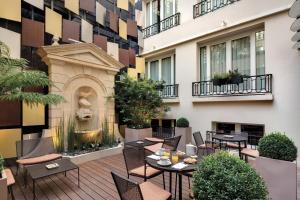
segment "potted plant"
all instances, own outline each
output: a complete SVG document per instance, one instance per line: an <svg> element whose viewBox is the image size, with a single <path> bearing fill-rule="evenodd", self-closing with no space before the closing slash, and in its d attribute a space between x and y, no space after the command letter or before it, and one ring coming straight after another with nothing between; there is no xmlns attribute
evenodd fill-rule
<svg viewBox="0 0 300 200"><path fill-rule="evenodd" d="M190 127L189 126L189 122L186 118L180 117L176 122L175 132L175 136L177 136L181 135L181 138L177 149L183 151L185 151L185 145L191 143L192 132L192 128Z"/></svg>
<svg viewBox="0 0 300 200"><path fill-rule="evenodd" d="M4 159L0 154L0 199L7 199L7 183L6 176L4 170Z"/></svg>
<svg viewBox="0 0 300 200"><path fill-rule="evenodd" d="M218 86L224 85L228 83L228 74L226 73L215 73L213 76L212 80L213 84L213 85Z"/></svg>
<svg viewBox="0 0 300 200"><path fill-rule="evenodd" d="M220 152L204 157L202 161L198 165L197 170L193 174L193 191L194 199L216 200L217 199L223 200L240 199L253 199L268 200L268 194L267 189L263 180L255 171L253 168L242 160L235 156L231 155L227 152L221 150Z"/></svg>
<svg viewBox="0 0 300 200"><path fill-rule="evenodd" d="M260 157L258 157L253 165L254 167L265 180L269 190L270 198L275 199L296 199L297 191L297 165L295 161L297 158L297 148L292 140L288 138L285 134L281 134L280 132L274 132L260 139L258 146L258 149ZM277 189L280 188L280 190Z"/></svg>
<svg viewBox="0 0 300 200"><path fill-rule="evenodd" d="M159 93L158 88L162 88L163 83L146 79L135 80L130 77L125 73L120 76L120 80L116 82L115 89L115 93L116 107L119 113L120 121L126 124L127 126L125 129L125 140L128 141L141 140L147 137L152 137L151 120L160 116L161 110L166 111L168 107L164 107L162 99ZM160 109L163 107L165 109Z"/></svg>
<svg viewBox="0 0 300 200"><path fill-rule="evenodd" d="M238 69L234 69L236 70L229 70L228 77L229 83L232 84L239 84L243 82L243 77L238 71Z"/></svg>

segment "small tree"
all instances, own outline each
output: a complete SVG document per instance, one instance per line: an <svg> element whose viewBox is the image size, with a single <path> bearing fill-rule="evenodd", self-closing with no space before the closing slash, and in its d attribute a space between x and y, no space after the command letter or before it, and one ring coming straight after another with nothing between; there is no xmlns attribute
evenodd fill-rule
<svg viewBox="0 0 300 200"><path fill-rule="evenodd" d="M35 92L28 92L24 91L25 88L32 87L34 88L39 87L45 87L52 86L52 82L48 78L47 74L45 72L33 70L28 70L27 63L28 65L28 61L24 59L15 59L10 57L9 47L0 41L0 100L13 101L23 101L28 104L39 104L37 103L46 104L57 104L63 101L63 97L58 95L52 94L43 94Z"/></svg>
<svg viewBox="0 0 300 200"><path fill-rule="evenodd" d="M141 129L144 128L150 128L151 120L158 117L161 113L163 107L163 111L167 111L169 109L163 106L163 102L159 92L163 87L163 83L146 79L134 80L124 73L120 77L120 81L116 81L115 94L116 106L120 113L121 117L121 121L128 125L129 128Z"/></svg>

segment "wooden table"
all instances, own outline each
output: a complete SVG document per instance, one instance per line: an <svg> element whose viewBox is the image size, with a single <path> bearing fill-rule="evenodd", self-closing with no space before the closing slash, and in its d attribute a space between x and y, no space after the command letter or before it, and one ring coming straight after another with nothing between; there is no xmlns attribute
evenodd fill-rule
<svg viewBox="0 0 300 200"><path fill-rule="evenodd" d="M65 177L67 171L78 169L78 187L80 187L80 173L79 168L77 165L70 161L70 159L65 158L63 159L54 161L40 164L30 165L32 166L27 166L26 169L28 173L32 179L33 183L33 199L35 199L35 184L36 180L43 178L60 173L65 173ZM46 166L47 165L52 163L56 163L60 166L59 167L52 169L47 169Z"/></svg>
<svg viewBox="0 0 300 200"><path fill-rule="evenodd" d="M222 134L217 134L212 136L213 141L219 141L220 143L225 142L229 142L238 143L239 155L242 160L241 152L242 148L241 145L242 141L244 143L244 147L247 147L247 142L248 138L239 134L234 134L230 135L232 137L229 137L229 135Z"/></svg>
<svg viewBox="0 0 300 200"><path fill-rule="evenodd" d="M182 169L176 169L172 167L174 165L166 166L162 166L157 163L157 160L152 159L148 157L146 157L146 163L150 166L156 169L168 172L170 173L169 180L170 178L169 190L172 195L172 173L174 173L177 175L178 175L179 195L179 200L181 200L183 199L182 194L182 174L184 173L191 172L196 170L197 165L201 160L202 159L198 158L198 162L195 164L190 164L186 167ZM183 162L183 159L179 159L178 163L179 162ZM176 188L176 185L175 186Z"/></svg>

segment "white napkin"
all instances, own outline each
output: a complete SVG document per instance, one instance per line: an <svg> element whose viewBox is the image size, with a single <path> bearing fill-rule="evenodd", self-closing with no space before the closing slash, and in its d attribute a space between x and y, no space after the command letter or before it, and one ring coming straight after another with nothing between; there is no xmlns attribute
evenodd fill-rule
<svg viewBox="0 0 300 200"><path fill-rule="evenodd" d="M146 157L156 160L160 160L160 156L158 156L154 154L153 154Z"/></svg>
<svg viewBox="0 0 300 200"><path fill-rule="evenodd" d="M172 168L177 169L179 170L184 168L188 166L189 165L182 163L184 162L179 162L181 163L178 163L172 166Z"/></svg>

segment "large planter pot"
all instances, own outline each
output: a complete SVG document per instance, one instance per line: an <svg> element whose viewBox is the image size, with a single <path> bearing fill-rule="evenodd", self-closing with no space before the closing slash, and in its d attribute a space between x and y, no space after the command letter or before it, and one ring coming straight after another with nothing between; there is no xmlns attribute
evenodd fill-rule
<svg viewBox="0 0 300 200"><path fill-rule="evenodd" d="M252 165L265 181L268 188L269 194L270 199L275 200L291 199L296 199L297 193L297 166L296 162L292 162L273 159L268 158L264 157L258 157Z"/></svg>
<svg viewBox="0 0 300 200"><path fill-rule="evenodd" d="M238 84L243 83L243 77L241 76L234 76L230 78L229 81L230 84Z"/></svg>
<svg viewBox="0 0 300 200"><path fill-rule="evenodd" d="M7 182L6 175L4 171L2 171L2 178L0 178L0 199L2 200L7 199L8 195L7 190Z"/></svg>
<svg viewBox="0 0 300 200"><path fill-rule="evenodd" d="M191 143L192 133L192 128L190 127L183 128L179 127L175 127L175 136L177 136L181 135L181 138L177 149L181 151L186 151L185 147L187 146L185 145Z"/></svg>
<svg viewBox="0 0 300 200"><path fill-rule="evenodd" d="M147 137L152 137L152 128L139 129L135 129L127 128L125 130L125 142L137 141L138 140L143 140Z"/></svg>

